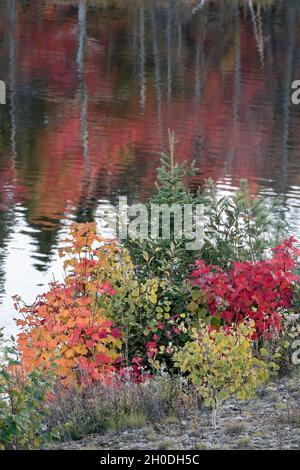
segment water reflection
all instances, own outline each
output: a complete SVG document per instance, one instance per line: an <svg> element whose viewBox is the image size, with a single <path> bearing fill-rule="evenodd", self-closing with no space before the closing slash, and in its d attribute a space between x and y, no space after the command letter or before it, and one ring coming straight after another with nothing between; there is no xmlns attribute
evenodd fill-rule
<svg viewBox="0 0 300 470"><path fill-rule="evenodd" d="M0 3L0 79L6 81L8 90L7 105L0 107L0 289L4 303L1 308L0 323L11 323L11 294L20 293L30 302L34 294L41 291L53 274L58 277L62 273L54 253L70 222L97 218L99 203L113 204L119 194L126 194L130 201L146 199L151 193L160 151L167 151L167 128L174 130L179 141L177 152L179 161L196 159L200 172L193 185L208 177L216 178L222 191L231 191L242 177L248 177L252 192L279 196L283 206L282 217L293 219L299 229L300 185L299 139L300 107L292 106L290 100L292 80L300 78L300 53L299 48L300 2L292 0L218 0L212 1L156 0L95 0L20 2L5 0Z"/></svg>

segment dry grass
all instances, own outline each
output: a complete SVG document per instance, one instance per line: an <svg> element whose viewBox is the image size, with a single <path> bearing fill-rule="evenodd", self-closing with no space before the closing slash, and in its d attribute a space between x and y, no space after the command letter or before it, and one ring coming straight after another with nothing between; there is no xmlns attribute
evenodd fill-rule
<svg viewBox="0 0 300 470"><path fill-rule="evenodd" d="M225 430L226 434L233 435L241 434L247 431L247 425L244 421L240 420L231 420L227 425Z"/></svg>
<svg viewBox="0 0 300 470"><path fill-rule="evenodd" d="M126 383L116 383L112 385L95 384L87 389L81 390L77 388L67 390L61 386L56 386L55 397L49 402L47 424L50 429L57 427L61 430L61 440L80 439L89 434L111 431L119 432L127 428L138 428L150 424L154 424L170 416L174 419L178 410L184 411L188 394L183 390L178 378L166 375L154 378L144 384Z"/></svg>

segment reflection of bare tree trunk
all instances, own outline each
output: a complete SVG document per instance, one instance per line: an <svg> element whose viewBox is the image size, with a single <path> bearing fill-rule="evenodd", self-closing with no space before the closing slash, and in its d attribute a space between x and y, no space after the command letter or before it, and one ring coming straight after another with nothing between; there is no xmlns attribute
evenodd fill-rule
<svg viewBox="0 0 300 470"><path fill-rule="evenodd" d="M241 48L240 25L240 20L239 11L237 5L236 18L236 30L235 53L235 75L234 88L233 111L233 128L232 133L231 146L232 146L229 158L227 171L231 174L231 168L233 159L234 159L237 141L237 128L239 116L239 112L241 93Z"/></svg>
<svg viewBox="0 0 300 470"><path fill-rule="evenodd" d="M204 78L203 69L204 71L204 59L203 40L200 36L201 32L198 32L199 36L198 43L196 48L195 67L195 97L193 107L193 112L198 115L199 111L199 102L201 102L202 89ZM197 121L197 136L195 144L196 148L197 156L197 164L200 161L202 154L204 142L202 121L199 116L199 118Z"/></svg>
<svg viewBox="0 0 300 470"><path fill-rule="evenodd" d="M13 169L15 169L15 164L17 156L17 143L16 139L17 135L17 127L16 104L16 77L15 54L15 0L8 0L8 48L9 70L10 92L11 90L10 99L10 107L11 129L11 135L12 157Z"/></svg>
<svg viewBox="0 0 300 470"><path fill-rule="evenodd" d="M140 104L142 115L145 111L146 97L146 89L145 66L145 61L146 57L145 50L145 18L144 7L142 6L140 7L139 28L139 51L140 73Z"/></svg>
<svg viewBox="0 0 300 470"><path fill-rule="evenodd" d="M290 94L292 79L293 68L294 40L293 34L294 18L293 12L288 11L286 15L285 36L287 38L287 42L285 54L286 57L285 74L283 85L283 113L282 111L283 119L282 151L282 174L281 178L282 186L282 192L286 192L288 185L288 165L289 163L288 146L290 123Z"/></svg>
<svg viewBox="0 0 300 470"><path fill-rule="evenodd" d="M234 102L234 117L236 121L238 118L238 113L240 104L241 90L241 48L240 25L240 20L239 13L237 10L236 17L236 45L235 68L235 79Z"/></svg>
<svg viewBox="0 0 300 470"><path fill-rule="evenodd" d="M199 41L196 48L196 54L195 75L195 96L198 100L201 96L202 88L202 79L201 68L203 65L203 55L204 57L203 49L203 43L200 39Z"/></svg>
<svg viewBox="0 0 300 470"><path fill-rule="evenodd" d="M110 34L109 37L107 51L106 58L107 56L106 71L107 75L109 76L111 73L112 69L113 51L113 47L112 34Z"/></svg>
<svg viewBox="0 0 300 470"><path fill-rule="evenodd" d="M83 152L84 166L84 178L83 183L86 189L84 191L86 199L89 199L92 191L92 186L93 182L91 176L91 170L89 148L88 116L88 93L85 80L85 66L84 66L86 42L86 21L87 11L86 0L80 0L78 8L78 38L77 61L77 68L79 84L80 115L81 129L81 136Z"/></svg>
<svg viewBox="0 0 300 470"><path fill-rule="evenodd" d="M177 55L176 72L178 69L178 75L177 75L179 80L182 81L184 80L184 64L182 58L182 24L179 16L178 20L177 33Z"/></svg>
<svg viewBox="0 0 300 470"><path fill-rule="evenodd" d="M167 49L167 90L168 102L170 102L172 93L172 19L171 2L169 2L169 6L167 12L167 25L166 29Z"/></svg>
<svg viewBox="0 0 300 470"><path fill-rule="evenodd" d="M83 150L84 159L87 164L89 161L88 128L88 97L85 80L84 73L84 60L85 56L86 34L86 0L80 0L79 4L78 17L78 39L77 62L77 66L79 82L80 108L81 127L81 131Z"/></svg>
<svg viewBox="0 0 300 470"><path fill-rule="evenodd" d="M198 4L194 7L193 6L192 13L193 14L194 14L201 10L204 6L206 2L206 0L200 0Z"/></svg>
<svg viewBox="0 0 300 470"><path fill-rule="evenodd" d="M254 33L258 51L260 56L261 63L263 64L264 62L264 43L262 27L262 22L260 6L258 4L257 11L257 16L255 13L252 0L248 0L249 7L251 14L253 26Z"/></svg>
<svg viewBox="0 0 300 470"><path fill-rule="evenodd" d="M159 53L158 49L157 32L156 23L155 10L152 5L151 12L151 22L152 36L153 52L155 72L155 82L157 102L157 118L158 122L159 140L162 149L163 146L163 137L162 120L161 116L162 104L161 79L160 68Z"/></svg>

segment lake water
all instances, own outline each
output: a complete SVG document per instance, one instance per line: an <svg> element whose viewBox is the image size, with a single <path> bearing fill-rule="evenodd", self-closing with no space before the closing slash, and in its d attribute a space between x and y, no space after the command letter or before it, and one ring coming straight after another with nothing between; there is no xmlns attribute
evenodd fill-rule
<svg viewBox="0 0 300 470"><path fill-rule="evenodd" d="M192 184L196 185L208 177L214 177L221 191L231 192L242 178L248 178L251 192L278 196L283 204L282 217L294 222L296 233L300 231L300 106L291 104L291 82L300 78L300 0L246 0L184 1L176 0L38 1L1 0L0 5L0 79L6 82L8 102L0 107L0 325L5 325L8 331L14 331L12 295L18 293L29 303L35 295L44 291L50 279L61 277L62 267L56 256L56 250L72 221L94 220L101 204L114 203L119 195L127 195L130 201L145 201L151 194L161 151L167 151L168 128L175 131L178 142L176 150L178 161L195 159L200 170Z"/></svg>

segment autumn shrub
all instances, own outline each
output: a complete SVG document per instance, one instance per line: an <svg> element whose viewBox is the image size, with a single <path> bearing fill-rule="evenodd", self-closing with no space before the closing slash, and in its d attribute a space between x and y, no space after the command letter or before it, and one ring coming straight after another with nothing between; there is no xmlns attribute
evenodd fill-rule
<svg viewBox="0 0 300 470"><path fill-rule="evenodd" d="M51 373L45 380L45 376L39 370L35 370L28 374L22 366L19 360L19 355L14 345L11 345L2 349L2 355L0 367L0 449L10 450L29 449L34 449L49 441L57 435L57 430L54 425L51 432L44 428L45 418L47 414L46 396L51 387ZM1 335L0 342L3 347L3 338Z"/></svg>
<svg viewBox="0 0 300 470"><path fill-rule="evenodd" d="M269 376L268 367L264 361L254 357L251 341L254 330L254 322L242 323L237 326L223 327L217 330L208 325L200 325L191 332L192 339L180 351L176 353L174 358L181 371L196 388L204 403L213 409L213 425L216 426L216 412L221 403L231 397L236 397L242 400L250 399L257 388L265 382Z"/></svg>
<svg viewBox="0 0 300 470"><path fill-rule="evenodd" d="M67 272L64 283L52 283L48 292L38 298L32 306L28 307L22 304L20 298L15 298L15 307L24 319L17 319L17 324L22 328L22 332L18 335L18 344L22 357L23 365L30 371L38 367L47 369L51 364L56 364L56 373L67 382L74 379L79 383L97 380L105 380L120 360L120 352L122 345L122 332L114 326L112 321L109 317L103 299L115 295L113 288L105 281L107 273L113 269L110 260L117 262L116 254L119 249L114 243L109 243L97 236L94 224L84 224L71 227L71 238L67 240L68 244L61 252L61 256L67 256L64 265Z"/></svg>
<svg viewBox="0 0 300 470"><path fill-rule="evenodd" d="M195 314L216 326L229 325L242 322L246 319L252 319L255 323L255 337L270 339L281 329L281 312L285 309L291 309L294 295L295 283L299 281L299 277L295 273L299 251L295 246L295 239L291 238L284 241L273 250L273 257L266 260L254 262L234 262L232 268L226 272L219 266L207 266L202 259L196 262L195 268L190 275L192 286L192 301L189 307Z"/></svg>

